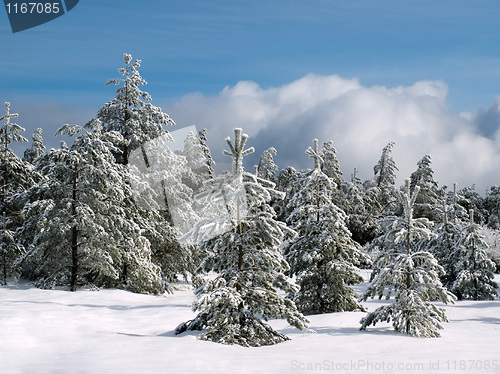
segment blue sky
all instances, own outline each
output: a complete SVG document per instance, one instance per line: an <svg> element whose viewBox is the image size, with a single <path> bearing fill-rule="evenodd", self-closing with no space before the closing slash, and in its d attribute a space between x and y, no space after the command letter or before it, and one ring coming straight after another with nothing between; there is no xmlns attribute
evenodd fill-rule
<svg viewBox="0 0 500 374"><path fill-rule="evenodd" d="M228 134L214 135L222 138L230 134L230 127L217 128L218 117L231 122L224 107L232 108L235 128L241 125L236 120L249 117L244 111L236 112L234 99L238 82L254 82L258 89L243 92L259 96L258 101L312 74L323 82L335 74L345 83L356 80L358 92L371 92L378 87L387 88L386 98L399 97L391 106L393 113L388 118L396 118L404 99L397 87L412 87L418 82L441 82L444 86L437 97L447 121L467 121L446 142L453 142L459 134L472 134L479 143L487 141L492 153L483 157L496 157L500 154L495 134L500 122L495 98L500 94L500 3L495 0L462 1L458 0L288 0L246 1L232 0L174 1L82 0L71 12L49 23L15 34L11 32L5 9L0 9L0 43L3 51L0 63L0 100L12 102L12 110L21 114L17 122L27 128L28 136L35 127L44 127L47 144L58 126L64 123L86 123L114 93L113 88L103 86L106 81L117 76L116 69L122 65L124 52L142 60L141 73L148 83L147 90L153 97L153 104L161 106L181 127L195 125L209 129L213 126ZM321 131L307 133L302 122L329 115L316 105L335 98L327 95L289 122L288 126L301 128L300 135L309 142L316 136L324 143L328 119L323 119ZM368 179L384 145L393 139L381 137L372 148L355 150L367 157L351 157L344 152L344 164L350 169L357 162ZM268 122L265 129L251 130L260 126L247 121L256 145L269 146L269 135L286 137L276 122ZM401 172L406 178L422 155L404 155L401 149ZM296 158L289 152L281 161L296 162L301 168L309 165L301 149ZM438 181L449 178L444 174L451 161L436 161L442 176L436 175ZM315 95L305 89L298 101L302 105ZM419 98L417 113L429 112ZM332 139L339 144L339 151L350 148L340 139ZM194 117L188 103L207 110L194 110L199 117ZM349 126L349 118L343 118L344 123L330 126ZM484 171L484 176L496 171L489 166ZM293 139L277 142L289 147ZM214 106L220 108L217 114L210 110ZM422 152L436 152L423 146ZM490 176L483 184L495 182ZM337 110L344 108L336 101Z"/></svg>

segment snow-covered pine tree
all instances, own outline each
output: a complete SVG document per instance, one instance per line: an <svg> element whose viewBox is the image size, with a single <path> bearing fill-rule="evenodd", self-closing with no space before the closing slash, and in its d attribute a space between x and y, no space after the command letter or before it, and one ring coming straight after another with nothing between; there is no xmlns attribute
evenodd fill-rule
<svg viewBox="0 0 500 374"><path fill-rule="evenodd" d="M277 217L280 221L285 222L287 221L287 218L291 212L292 208L288 209L287 207L290 200L300 188L300 184L299 181L301 180L300 173L294 168L289 166L279 171L277 178L276 190L277 189L285 194L283 199L276 202L273 207L277 213Z"/></svg>
<svg viewBox="0 0 500 374"><path fill-rule="evenodd" d="M199 137L198 137L192 132L189 133L185 140L183 149L176 153L186 158L187 166L184 171L186 175L182 177L185 184L195 193L200 189L204 181L205 181L213 177L213 172L212 167L214 163L207 158L207 152L208 147L201 142ZM208 151L208 155L210 155L209 149Z"/></svg>
<svg viewBox="0 0 500 374"><path fill-rule="evenodd" d="M200 147L195 147L196 139L187 142L189 150L180 150L175 153L171 151L169 147L170 143L166 137L159 137L147 142L130 153L129 158L128 172L130 184L137 193L135 202L137 206L133 219L144 229L145 234L151 242L151 248L154 262L160 265L165 276L170 280L176 279L178 273L187 275L187 271L192 269L191 253L188 248L181 248L178 238L189 230L198 217L192 206L193 189L200 185L204 177L208 177L207 168L204 162L204 157ZM196 148L199 152L196 157Z"/></svg>
<svg viewBox="0 0 500 374"><path fill-rule="evenodd" d="M25 129L10 120L19 116L17 113L10 113L10 102L5 102L5 115L0 118L3 123L0 128L0 228L0 256L2 276L2 284L7 285L7 277L10 275L12 262L21 254L22 248L18 245L14 235L14 232L20 223L20 212L17 203L16 194L20 193L31 186L34 182L32 170L31 166L19 158L9 146L14 142L28 142L21 134Z"/></svg>
<svg viewBox="0 0 500 374"><path fill-rule="evenodd" d="M141 86L148 84L137 71L141 64L140 60L132 60L131 54L124 54L125 66L117 71L123 78L107 80L106 85L121 86L117 89L115 98L104 105L97 113L97 118L101 121L104 132L118 131L125 140L114 145L119 150L114 152L117 162L128 166L130 153L140 148L145 164L150 165L143 145L156 139L173 141L165 126L175 125L174 121L158 107L151 104L152 97L146 92L141 90ZM137 204L134 212L129 218L135 221L149 240L153 257L161 266L163 271L169 278L174 277L176 273L185 271L185 254L180 252L180 246L176 239L178 235L173 227L167 227L169 223L170 213L167 209L158 210L158 207L144 207ZM128 181L134 178L129 172ZM162 194L162 190L154 192ZM126 268L123 273L127 273Z"/></svg>
<svg viewBox="0 0 500 374"><path fill-rule="evenodd" d="M413 211L416 199L420 189L417 185L411 196L410 189L410 180L407 178L405 191L399 193L399 200L403 207L404 216L400 217L388 217L384 219L385 232L382 241L388 244L386 249L382 251L376 262L379 271L365 292L360 299L364 300L376 297L390 299L392 292L396 293L395 302L389 305L385 305L370 313L360 321L362 330L381 321L392 322L396 331L414 336L427 337L440 337L439 331L442 327L439 322L447 321L445 310L434 305L432 301L438 299L446 304L454 301L455 297L441 284L439 277L444 271L430 252L416 249L419 239L432 237L431 222L425 218L413 218Z"/></svg>
<svg viewBox="0 0 500 374"><path fill-rule="evenodd" d="M418 185L420 191L417 196L414 209L415 218L424 217L429 219L434 222L438 222L439 218L436 209L439 209L442 196L440 196L438 185L433 176L434 172L431 166L431 155L425 155L417 164L418 166L416 171L411 174L410 181L410 188L412 193Z"/></svg>
<svg viewBox="0 0 500 374"><path fill-rule="evenodd" d="M436 228L435 232L436 236L431 239L428 246L430 251L444 270L440 277L442 284L450 290L451 290L456 278L455 268L457 259L456 256L456 247L457 243L460 239L462 231L462 227L456 218L453 207L448 207L443 200L442 221Z"/></svg>
<svg viewBox="0 0 500 374"><path fill-rule="evenodd" d="M279 168L274 162L274 158L277 154L276 148L270 147L261 154L258 166L257 167L257 173L258 177L264 179L268 180L272 182L276 182L276 174Z"/></svg>
<svg viewBox="0 0 500 374"><path fill-rule="evenodd" d="M486 200L488 199L488 190L485 199L475 190L475 185L471 185L473 186L464 187L457 191L457 203L464 208L465 212L464 218L462 218L465 222L469 221L468 213L471 209L474 210L474 221L480 224L487 223L490 215L489 209L487 208L488 204Z"/></svg>
<svg viewBox="0 0 500 374"><path fill-rule="evenodd" d="M391 153L395 143L391 141L387 146L383 148L381 157L378 163L374 167L374 180L377 187L382 188L387 188L395 185L396 172L398 169L392 157Z"/></svg>
<svg viewBox="0 0 500 374"><path fill-rule="evenodd" d="M203 154L205 155L209 174L210 177L214 177L215 173L214 174L214 169L215 163L211 155L210 149L209 148L207 144L207 129L205 128L198 132L198 138L203 150Z"/></svg>
<svg viewBox="0 0 500 374"><path fill-rule="evenodd" d="M493 272L496 268L495 264L487 255L486 251L487 245L481 233L479 224L474 223L473 210L470 210L470 223L465 226L459 241L456 243L455 250L452 256L456 261L454 270L456 278L452 286L452 290L459 299L488 300L493 300L498 294L497 289L497 285L493 280L494 275Z"/></svg>
<svg viewBox="0 0 500 374"><path fill-rule="evenodd" d="M481 226L481 232L488 247L486 251L489 258L494 262L496 266L495 273L500 273L500 230L493 229L486 226Z"/></svg>
<svg viewBox="0 0 500 374"><path fill-rule="evenodd" d="M41 135L42 131L42 128L38 128L33 132L32 139L32 143L31 147L24 152L23 161L27 162L31 164L34 164L35 159L45 152L45 147L43 143L43 139Z"/></svg>
<svg viewBox="0 0 500 374"><path fill-rule="evenodd" d="M297 289L284 274L288 269L288 265L280 253L284 239L293 233L286 225L275 220L275 213L269 205L272 194L280 194L273 189L273 184L243 171L242 160L245 155L253 152L253 148L244 149L248 137L239 129L235 129L234 143L228 137L226 141L230 150L223 153L232 157L233 167L232 184L244 193L244 199L237 191L234 195L236 201L227 200L231 211L231 229L203 244L208 254L198 269L197 274L216 273L214 278L206 280L195 292L197 298L192 308L199 313L195 319L180 325L177 329L177 333L192 330L206 329L201 339L227 344L236 344L244 346L259 346L275 344L290 339L284 335L276 331L264 321L273 318L285 318L291 325L304 330L307 321L297 310L294 302L280 295L279 290L292 294Z"/></svg>
<svg viewBox="0 0 500 374"><path fill-rule="evenodd" d="M391 154L395 142L391 142L383 148L381 156L378 162L374 167L374 177L362 183L365 190L361 191L360 186L350 192L345 200L350 201L352 193L357 191L362 192L364 209L363 216L359 215L352 216L350 209L346 209L346 213L348 213L350 221L349 227L353 233L354 238L363 245L371 241L380 234L380 226L379 222L382 217L394 215L398 207L395 186L396 172L398 169Z"/></svg>
<svg viewBox="0 0 500 374"><path fill-rule="evenodd" d="M131 151L139 147L148 141L161 136L169 136L166 130L163 126L176 124L167 114L162 112L161 108L153 105L150 102L153 98L146 92L139 88L147 83L140 75L137 69L141 64L141 60L134 60L133 63L131 54L124 54L125 67L118 69L118 73L123 76L123 78L107 80L106 85L122 85L117 89L115 98L104 105L97 113L97 117L102 123L104 131L118 131L126 141L118 147L121 149L121 153L115 153L117 160L124 165L128 165L128 157Z"/></svg>
<svg viewBox="0 0 500 374"><path fill-rule="evenodd" d="M320 154L322 161L322 170L328 177L332 179L335 184L339 187L341 186L343 182L342 173L339 162L337 156L337 152L333 144L332 139L326 143L324 143L322 148L319 154Z"/></svg>
<svg viewBox="0 0 500 374"><path fill-rule="evenodd" d="M391 142L383 148L381 157L378 163L374 167L374 184L378 191L378 201L380 213L387 211L391 208L391 204L396 200L396 191L395 187L396 173L398 169L391 154L395 143Z"/></svg>
<svg viewBox="0 0 500 374"><path fill-rule="evenodd" d="M487 221L488 227L495 229L500 229L500 186L491 186L487 192L486 197L484 201L484 206L488 213Z"/></svg>
<svg viewBox="0 0 500 374"><path fill-rule="evenodd" d="M377 188L370 188L366 190L364 185L357 175L357 169L354 167L354 171L351 175L351 182L344 181L341 187L341 207L348 216L347 225L349 230L352 234L353 239L360 244L364 245L370 242L379 234L378 216L379 212L379 195L380 190Z"/></svg>
<svg viewBox="0 0 500 374"><path fill-rule="evenodd" d="M71 291L76 291L78 286L90 284L100 287L124 287L136 292L161 293L166 289L158 267L152 264L150 257L150 243L142 234L142 230L130 217L132 192L125 180L125 167L116 163L112 152L119 152L112 144L120 143L123 139L118 132L102 133L99 121L93 121L92 132L87 131L78 126L64 125L57 133L72 136L80 133L70 149L63 143L61 149L53 149L39 157L36 168L44 178L28 191L29 199L23 211L26 219L17 236L25 246L26 251L17 263L23 270L25 276L35 281L38 286L51 288L56 285L68 285ZM128 265L128 274L123 274L124 264Z"/></svg>
<svg viewBox="0 0 500 374"><path fill-rule="evenodd" d="M318 140L314 139L314 148L309 147L306 153L314 159L314 170L303 177L301 187L289 202L289 208L293 208L288 220L292 228L297 231L298 237L285 248L285 257L290 265L290 274L297 276L297 280L300 290L294 299L300 311L306 314L312 314L359 310L363 310L362 306L357 302L357 295L350 286L362 281L357 265L362 261L367 260L357 243L352 240L351 235L345 223L347 217L345 213L332 202L332 191L335 187L335 182L322 171L322 165L323 161L318 151Z"/></svg>

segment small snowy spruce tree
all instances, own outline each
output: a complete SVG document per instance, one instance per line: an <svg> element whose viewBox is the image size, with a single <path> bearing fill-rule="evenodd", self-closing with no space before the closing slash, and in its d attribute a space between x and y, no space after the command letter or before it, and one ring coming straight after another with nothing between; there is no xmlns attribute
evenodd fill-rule
<svg viewBox="0 0 500 374"><path fill-rule="evenodd" d="M341 187L342 197L341 199L342 207L341 207L348 216L347 225L355 241L362 245L370 242L378 234L379 228L377 217L375 214L379 215L379 201L378 203L379 191L377 188L372 188L366 189L357 175L357 169L354 167L354 172L351 176L351 182L344 181Z"/></svg>
<svg viewBox="0 0 500 374"><path fill-rule="evenodd" d="M198 138L200 143L202 147L203 153L205 155L206 159L206 163L208 168L209 176L212 177L214 176L214 169L215 163L211 155L210 149L209 148L207 144L207 129L205 128L198 132Z"/></svg>
<svg viewBox="0 0 500 374"><path fill-rule="evenodd" d="M395 180L398 169L392 156L391 153L395 143L391 141L387 146L383 148L382 154L380 160L374 167L374 182L375 186L378 190L378 201L381 213L387 210L396 199Z"/></svg>
<svg viewBox="0 0 500 374"><path fill-rule="evenodd" d="M419 337L440 337L439 331L442 327L439 322L447 321L445 310L434 305L431 300L439 300L446 304L454 301L454 296L442 286L438 276L444 271L430 252L416 249L418 241L423 238L429 238L432 234L430 229L431 223L425 218L413 218L413 211L416 198L419 192L419 186L415 188L413 195L410 194L410 181L406 179L406 188L404 192L400 192L399 199L403 207L404 217L386 217L385 222L385 233L382 240L389 244L386 251L382 251L376 262L379 271L361 298L363 300L377 296L381 299L384 295L388 300L392 293L396 294L394 303L380 307L370 313L360 321L362 330L381 321L392 322L396 331Z"/></svg>
<svg viewBox="0 0 500 374"><path fill-rule="evenodd" d="M486 251L487 245L481 233L480 226L474 222L473 214L473 210L470 210L470 223L464 227L460 240L456 243L455 250L452 256L456 261L454 270L456 278L452 286L452 290L459 299L488 300L493 300L498 294L497 290L497 285L493 280L495 267L495 263L488 257Z"/></svg>
<svg viewBox="0 0 500 374"><path fill-rule="evenodd" d="M227 344L236 344L249 347L275 344L290 339L281 333L275 330L265 322L271 318L285 318L291 325L304 330L307 321L297 310L294 302L280 295L279 290L289 293L296 292L296 287L283 275L289 268L281 253L282 244L286 237L293 233L284 224L276 221L274 212L268 204L273 194L278 194L273 188L273 184L243 171L242 158L252 152L254 148L244 149L247 137L240 129L235 129L235 138L233 143L229 137L226 141L230 150L223 153L232 157L234 186L243 190L244 198L236 192L236 200L231 203L231 229L204 243L208 255L197 270L198 275L214 272L216 277L205 281L195 291L197 298L192 308L200 313L195 319L180 325L177 329L177 334L189 330L205 329L201 339Z"/></svg>
<svg viewBox="0 0 500 374"><path fill-rule="evenodd" d="M186 175L182 176L183 181L195 194L202 186L203 182L213 177L213 171L211 165L213 165L207 157L207 147L201 141L193 132L189 132L189 133L185 140L183 149L175 153L185 157L188 166L183 170ZM210 155L209 150L208 155Z"/></svg>
<svg viewBox="0 0 500 374"><path fill-rule="evenodd" d="M42 128L38 128L33 132L32 139L32 143L31 147L24 152L23 160L31 164L34 164L34 162L39 156L45 152L45 147L43 143L43 139L41 135L42 131Z"/></svg>
<svg viewBox="0 0 500 374"><path fill-rule="evenodd" d="M491 191L487 191L485 199L476 191L474 183L472 186L464 187L457 191L457 203L466 211L462 220L468 223L469 219L468 213L471 209L474 210L474 222L481 224L489 222L490 212L491 207L488 202L488 196ZM492 189L496 188L493 185Z"/></svg>
<svg viewBox="0 0 500 374"><path fill-rule="evenodd" d="M20 223L20 209L17 203L17 194L21 193L28 188L34 183L33 175L31 166L19 158L10 147L11 143L16 142L28 142L21 134L24 130L21 126L11 121L12 118L18 117L18 113L10 113L10 102L5 102L5 115L0 118L3 123L0 129L0 237L0 257L2 276L2 284L7 285L7 278L11 273L12 262L21 254L22 248L17 243L14 233L17 227Z"/></svg>
<svg viewBox="0 0 500 374"><path fill-rule="evenodd" d="M322 148L320 154L322 161L322 165L321 169L326 175L334 181L337 186L341 185L343 181L342 177L342 173L339 162L337 156L337 152L333 144L332 139L326 143L324 143Z"/></svg>
<svg viewBox="0 0 500 374"><path fill-rule="evenodd" d="M274 162L274 158L277 154L275 147L271 147L264 151L260 157L259 163L257 168L258 174L257 172L258 177L264 179L268 180L272 182L276 182L276 173L279 168Z"/></svg>
<svg viewBox="0 0 500 374"><path fill-rule="evenodd" d="M435 222L439 222L439 216L436 211L439 209L441 200L437 182L435 181L433 176L434 172L431 166L431 155L425 155L417 164L418 166L416 171L411 174L410 181L410 188L412 193L414 192L416 187L418 186L420 191L417 195L414 208L414 213L416 218L423 217L427 218Z"/></svg>
<svg viewBox="0 0 500 374"><path fill-rule="evenodd" d="M352 240L351 235L345 223L347 217L345 213L332 202L332 191L336 183L322 171L322 158L318 151L318 140L314 139L314 148L309 147L306 153L314 159L315 169L303 178L301 187L289 202L289 206L294 208L287 220L292 228L297 231L298 237L285 248L285 257L291 266L290 273L297 276L297 280L300 290L294 298L298 308L305 314L312 314L359 310L363 310L362 306L357 302L357 295L350 286L362 281L357 265L362 261L366 260L366 256L362 253L358 244Z"/></svg>

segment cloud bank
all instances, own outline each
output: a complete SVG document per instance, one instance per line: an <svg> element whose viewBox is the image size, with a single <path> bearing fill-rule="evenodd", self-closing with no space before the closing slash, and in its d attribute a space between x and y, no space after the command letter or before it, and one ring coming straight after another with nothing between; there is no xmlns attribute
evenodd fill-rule
<svg viewBox="0 0 500 374"><path fill-rule="evenodd" d="M373 177L373 166L377 163L383 147L392 140L395 144L393 156L399 169L398 183L402 183L416 169L418 161L426 154L431 154L435 178L442 185L451 185L456 181L460 187L475 185L478 192L484 194L487 187L499 184L500 168L500 97L487 109L479 109L474 113L453 114L446 101L448 86L442 81L419 81L412 85L389 88L381 86L365 87L356 79L345 79L335 75L325 76L310 74L287 85L265 89L251 81L240 81L234 86L225 88L215 97L206 97L198 93L187 95L174 104L168 107L167 111L180 127L191 125L208 129L209 144L216 161L229 162L220 156L225 145L224 138L231 135L234 127L241 127L250 137L248 144L256 148L256 155L248 159L247 169L257 162L260 153L272 145L279 151L275 161L281 167L311 168L313 164L304 153L315 137L322 143L333 140L346 180L354 168L359 171L358 175L364 180Z"/></svg>

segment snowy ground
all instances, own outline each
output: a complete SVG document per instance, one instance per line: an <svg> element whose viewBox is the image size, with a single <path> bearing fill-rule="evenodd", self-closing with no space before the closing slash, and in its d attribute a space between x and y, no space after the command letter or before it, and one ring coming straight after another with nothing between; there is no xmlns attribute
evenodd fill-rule
<svg viewBox="0 0 500 374"><path fill-rule="evenodd" d="M0 373L229 373L483 373L500 373L500 300L479 302L463 301L446 307L450 322L444 325L441 339L414 338L394 333L388 325L377 325L364 332L359 331L359 320L366 314L355 312L309 316L311 331L302 332L290 327L283 321L273 321L272 325L290 337L291 341L268 347L250 348L223 345L197 340L194 332L175 337L173 331L178 324L195 316L189 309L194 296L187 285L180 285L174 294L163 297L140 295L120 290L84 291L75 292L39 290L25 285L0 286ZM371 311L386 301L373 300L363 304ZM358 285L356 291L360 291L367 285ZM500 283L500 275L495 280Z"/></svg>

